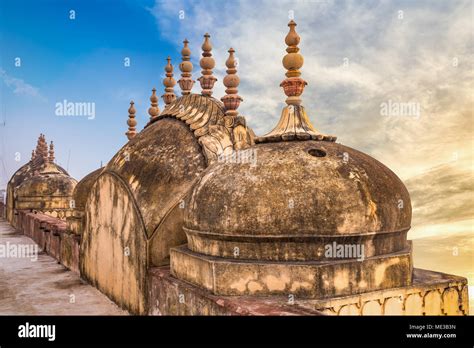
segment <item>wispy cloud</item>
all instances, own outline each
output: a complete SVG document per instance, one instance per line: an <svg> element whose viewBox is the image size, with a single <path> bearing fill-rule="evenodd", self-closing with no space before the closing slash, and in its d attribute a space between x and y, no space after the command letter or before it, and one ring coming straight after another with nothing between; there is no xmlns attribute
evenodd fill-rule
<svg viewBox="0 0 474 348"><path fill-rule="evenodd" d="M6 73L7 72L0 67L0 77L8 88L12 90L14 94L21 95L29 96L37 98L42 101L46 101L46 98L40 94L39 89L26 82L22 79L16 78L11 76Z"/></svg>
<svg viewBox="0 0 474 348"><path fill-rule="evenodd" d="M155 17L161 34L179 47L186 36L191 42L196 78L200 71L198 63L203 33L210 32L216 60L215 75L219 78L214 94L217 98L224 94L222 79L225 75L224 63L230 46L236 49L239 60L240 92L244 100L239 111L245 116L258 135L267 132L276 124L285 98L278 85L284 77L281 59L285 53L284 38L287 32L286 24L293 13L298 26L297 30L302 38L300 46L305 59L302 76L309 84L303 96L303 101L315 126L324 132L337 135L340 142L367 152L384 162L403 178L408 178L449 160L454 152L459 152L471 145L472 127L472 91L473 87L471 1L436 2L374 1L269 1L207 2L165 1L159 0L150 11ZM380 105L389 100L401 103L415 102L420 106L420 117L381 116Z"/></svg>

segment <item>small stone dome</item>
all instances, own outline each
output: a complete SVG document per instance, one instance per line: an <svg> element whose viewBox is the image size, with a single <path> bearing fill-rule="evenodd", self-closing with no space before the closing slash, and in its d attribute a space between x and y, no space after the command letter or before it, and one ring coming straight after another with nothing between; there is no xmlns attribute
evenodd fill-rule
<svg viewBox="0 0 474 348"><path fill-rule="evenodd" d="M16 188L15 193L17 200L17 209L34 209L47 212L54 209L70 209L70 201L72 198L72 194L77 183L77 181L68 175L63 173L54 163L47 163L39 173L25 180L21 185Z"/></svg>
<svg viewBox="0 0 474 348"><path fill-rule="evenodd" d="M291 141L259 144L248 149L252 158L248 163L237 163L231 160L211 166L194 189L185 215L185 229L188 239L188 247L194 252L223 257L233 257L237 251L240 259L285 260L323 260L325 246L329 243L344 243L365 244L365 257L395 252L407 248L406 236L411 220L411 204L409 194L400 179L388 168L370 156L338 143L321 141Z"/></svg>

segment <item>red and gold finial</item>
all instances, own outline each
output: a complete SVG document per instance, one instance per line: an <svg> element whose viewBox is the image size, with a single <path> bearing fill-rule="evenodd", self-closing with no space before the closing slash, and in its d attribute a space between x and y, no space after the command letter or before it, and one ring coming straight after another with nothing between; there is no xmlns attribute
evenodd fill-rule
<svg viewBox="0 0 474 348"><path fill-rule="evenodd" d="M178 83L182 91L182 95L186 95L190 94L193 86L195 82L192 78L193 65L190 60L191 52L188 46L189 42L186 38L183 42L184 46L181 52L182 56L182 61L179 66L181 73L181 78Z"/></svg>
<svg viewBox="0 0 474 348"><path fill-rule="evenodd" d="M285 39L285 42L288 46L286 50L287 52L283 59L283 65L287 71L285 75L287 78L281 82L280 86L283 87L284 91L287 96L286 103L289 105L300 105L302 101L300 97L307 83L307 82L300 77L301 73L299 69L303 66L304 60L303 56L299 52L300 37L295 30L296 24L292 19L288 25L290 29Z"/></svg>
<svg viewBox="0 0 474 348"><path fill-rule="evenodd" d="M202 76L197 80L200 82L202 90L201 94L204 96L211 96L213 87L218 78L213 77L213 72L212 70L215 66L215 61L211 54L212 46L210 40L210 36L207 32L204 36L205 39L202 45L202 57L200 61L200 65L202 69Z"/></svg>
<svg viewBox="0 0 474 348"><path fill-rule="evenodd" d="M301 97L307 82L301 78L301 68L304 62L304 58L299 52L299 48L300 38L295 29L296 24L292 19L288 24L290 29L285 39L287 53L284 57L282 63L286 70L286 79L282 81L280 85L283 89L287 97L286 102L287 106L283 108L279 121L273 130L261 137L255 139L256 143L290 141L299 140L297 141L310 140L335 141L336 137L320 133L312 124L304 108L301 104Z"/></svg>
<svg viewBox="0 0 474 348"><path fill-rule="evenodd" d="M223 81L225 88L226 95L223 97L221 99L224 104L226 110L225 115L228 116L237 116L238 112L237 110L240 104L243 99L238 95L238 88L240 80L237 74L236 64L236 60L234 56L235 50L232 48L228 49L229 55L228 59L226 61L227 71L226 69L227 74Z"/></svg>

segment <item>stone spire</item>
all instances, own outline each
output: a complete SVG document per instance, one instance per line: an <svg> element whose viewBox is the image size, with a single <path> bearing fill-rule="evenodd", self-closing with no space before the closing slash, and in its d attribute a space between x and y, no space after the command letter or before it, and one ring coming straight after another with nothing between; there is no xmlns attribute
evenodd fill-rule
<svg viewBox="0 0 474 348"><path fill-rule="evenodd" d="M174 86L176 85L176 81L173 77L173 66L171 63L171 59L168 55L167 61L167 65L165 67L166 76L163 80L163 84L165 88L165 93L162 97L164 101L166 106L165 107L175 100L176 100L176 96L174 92Z"/></svg>
<svg viewBox="0 0 474 348"><path fill-rule="evenodd" d="M191 90L195 82L192 78L193 65L190 60L191 52L188 46L189 41L186 38L183 42L184 46L181 52L182 56L182 61L179 66L181 72L181 78L178 83L182 91L182 95L187 95L191 93Z"/></svg>
<svg viewBox="0 0 474 348"><path fill-rule="evenodd" d="M39 156L41 151L40 148L41 150L41 145L42 133L41 133L37 140L37 143L35 151L35 155L37 155L34 157L38 157Z"/></svg>
<svg viewBox="0 0 474 348"><path fill-rule="evenodd" d="M202 76L197 80L200 82L202 90L201 94L204 96L212 96L212 89L217 79L212 75L213 73L212 69L215 67L215 61L213 57L211 52L212 50L212 46L210 40L209 41L210 36L207 32L204 36L204 41L202 45L202 51L203 49L202 57L200 61L200 65L202 69Z"/></svg>
<svg viewBox="0 0 474 348"><path fill-rule="evenodd" d="M224 104L226 110L225 115L229 117L235 117L239 114L237 110L240 104L243 99L238 95L238 88L240 80L237 74L236 61L234 55L235 51L232 47L228 50L229 56L227 60L226 59L227 74L224 79L223 83L226 88L226 95L223 97L221 99Z"/></svg>
<svg viewBox="0 0 474 348"><path fill-rule="evenodd" d="M50 142L49 151L49 155L48 159L50 163L54 163L55 159L54 146L53 141Z"/></svg>
<svg viewBox="0 0 474 348"><path fill-rule="evenodd" d="M35 150L32 150L31 159L31 161L33 161L36 155L35 152Z"/></svg>
<svg viewBox="0 0 474 348"><path fill-rule="evenodd" d="M287 77L280 85L284 90L285 94L289 97L285 100L288 105L301 105L301 99L300 97L303 92L307 82L300 77L301 73L299 69L303 66L304 60L303 56L299 52L298 46L300 42L300 37L295 30L296 24L292 19L288 25L290 29L285 39L285 42L288 46L286 50L287 52L283 59L283 65L287 71L285 75Z"/></svg>
<svg viewBox="0 0 474 348"><path fill-rule="evenodd" d="M40 134L40 136L38 140L37 150L36 153L42 158L44 162L46 162L48 154L48 148L46 140L44 134Z"/></svg>
<svg viewBox="0 0 474 348"><path fill-rule="evenodd" d="M136 110L134 106L134 102L132 101L131 100L130 105L130 106L128 110L129 114L129 119L128 117L127 123L129 127L127 132L125 133L129 141L130 140L137 134L136 129L137 121L135 120L135 116ZM156 90L154 88L154 94Z"/></svg>
<svg viewBox="0 0 474 348"><path fill-rule="evenodd" d="M337 137L322 134L313 127L305 110L301 103L301 97L307 82L301 78L301 68L304 62L304 58L299 52L300 37L295 30L296 24L292 19L288 25L290 29L285 39L287 46L287 53L283 59L283 66L287 69L286 78L282 81L280 85L283 89L287 97L286 102L287 106L282 111L280 120L275 128L269 133L261 137L256 138L256 143L285 141L296 140L314 140L335 141Z"/></svg>
<svg viewBox="0 0 474 348"><path fill-rule="evenodd" d="M151 107L148 110L148 112L150 116L150 122L157 118L160 112L158 104L158 97L156 94L156 90L154 87L152 90L152 94L150 98L151 103Z"/></svg>

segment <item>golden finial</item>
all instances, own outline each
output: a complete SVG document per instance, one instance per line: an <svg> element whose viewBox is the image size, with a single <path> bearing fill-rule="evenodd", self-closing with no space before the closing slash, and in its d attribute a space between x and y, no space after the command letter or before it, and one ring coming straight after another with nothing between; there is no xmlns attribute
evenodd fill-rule
<svg viewBox="0 0 474 348"><path fill-rule="evenodd" d="M215 61L213 57L211 52L212 50L212 46L210 40L209 41L210 36L207 32L204 36L204 41L202 45L202 57L200 61L200 65L202 69L202 76L197 80L200 82L202 90L201 94L204 96L212 96L212 89L217 79L212 75L213 73L212 69L215 67Z"/></svg>
<svg viewBox="0 0 474 348"><path fill-rule="evenodd" d="M173 77L173 66L171 63L171 59L168 55L167 60L167 64L165 67L166 76L163 81L163 85L165 86L165 93L162 97L165 103L166 106L175 100L176 100L176 96L174 92L174 87L176 83L175 79Z"/></svg>
<svg viewBox="0 0 474 348"><path fill-rule="evenodd" d="M286 70L286 79L282 81L280 85L283 89L287 97L286 102L287 106L282 111L280 120L275 128L269 133L255 140L257 143L287 141L292 140L314 140L335 141L336 137L322 134L313 127L303 106L301 106L301 95L308 82L302 79L300 70L304 62L304 58L299 52L299 48L300 38L295 29L296 24L292 19L288 24L290 29L285 39L287 53L284 57L282 63Z"/></svg>
<svg viewBox="0 0 474 348"><path fill-rule="evenodd" d="M226 95L223 97L221 99L226 109L225 116L235 117L239 114L237 110L240 104L243 99L238 95L238 88L240 80L237 74L236 61L234 55L235 51L232 47L228 50L229 56L226 61L227 71L226 69L227 74L224 79L223 83L226 88Z"/></svg>
<svg viewBox="0 0 474 348"><path fill-rule="evenodd" d="M288 46L286 50L287 52L283 59L283 65L287 71L285 75L287 77L280 85L284 90L285 93L288 97L286 101L287 105L301 105L301 100L300 96L303 92L304 88L308 83L301 78L301 73L299 69L303 66L304 60L303 56L299 52L298 44L300 43L300 38L295 30L296 24L292 19L288 25L290 29L285 39L285 42Z"/></svg>
<svg viewBox="0 0 474 348"><path fill-rule="evenodd" d="M54 146L53 141L50 142L49 151L49 157L48 159L50 163L54 163L55 159Z"/></svg>
<svg viewBox="0 0 474 348"><path fill-rule="evenodd" d="M127 123L129 127L127 132L125 133L128 139L131 140L137 134L136 129L137 122L135 118L136 108L135 110L133 99L130 103L130 106L128 110L129 116L128 117Z"/></svg>
<svg viewBox="0 0 474 348"><path fill-rule="evenodd" d="M191 93L191 90L195 82L191 77L192 77L193 64L191 63L190 58L191 52L188 46L189 41L186 38L183 42L184 46L181 52L182 56L182 61L179 66L181 72L181 78L178 83L182 91L182 95L187 95Z"/></svg>
<svg viewBox="0 0 474 348"><path fill-rule="evenodd" d="M148 112L150 116L150 122L154 120L158 116L160 112L158 104L158 97L156 94L156 90L154 87L152 90L152 94L150 98L151 103L151 107L148 110Z"/></svg>

